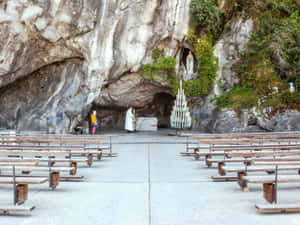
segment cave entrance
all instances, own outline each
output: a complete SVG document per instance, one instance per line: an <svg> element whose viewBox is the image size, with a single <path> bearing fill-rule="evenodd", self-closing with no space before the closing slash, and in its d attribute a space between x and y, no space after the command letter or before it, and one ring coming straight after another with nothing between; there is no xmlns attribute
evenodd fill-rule
<svg viewBox="0 0 300 225"><path fill-rule="evenodd" d="M155 93L152 103L151 103L144 108L142 109L138 109L137 112L138 117L156 117L158 120L158 128L170 128L170 117L173 105L174 99L172 95L168 93L161 92L156 94Z"/></svg>

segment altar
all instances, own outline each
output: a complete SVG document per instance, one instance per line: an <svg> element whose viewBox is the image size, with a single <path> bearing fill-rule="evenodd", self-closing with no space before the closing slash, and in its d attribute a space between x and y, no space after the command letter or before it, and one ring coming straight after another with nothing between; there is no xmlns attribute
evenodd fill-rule
<svg viewBox="0 0 300 225"><path fill-rule="evenodd" d="M136 130L139 131L157 131L158 123L158 121L156 117L138 117L136 120Z"/></svg>

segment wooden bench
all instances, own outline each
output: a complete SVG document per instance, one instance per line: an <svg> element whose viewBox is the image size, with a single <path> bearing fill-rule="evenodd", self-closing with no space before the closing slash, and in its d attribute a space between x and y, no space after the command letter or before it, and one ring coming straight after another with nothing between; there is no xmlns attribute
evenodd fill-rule
<svg viewBox="0 0 300 225"><path fill-rule="evenodd" d="M208 134L192 135L188 135L188 140L196 140L198 141L198 145L194 145L194 143L192 143L194 146L189 146L191 145L187 144L186 152L187 152L191 149L199 148L199 144L204 144L204 141L207 141L214 142L210 144L217 144L216 140L220 140L225 141L223 140L234 142L232 141L251 140L259 140L263 142L268 142L269 139L295 139L300 138L300 133L296 132L282 133L283 132L277 133L273 132L271 133L250 133L238 134L234 133L228 134ZM183 153L181 154L188 155L192 155L190 154Z"/></svg>
<svg viewBox="0 0 300 225"><path fill-rule="evenodd" d="M226 173L223 169L223 165L224 167L226 163L241 163L249 165L251 165L252 161L252 160L242 158L240 159L213 159L207 158L206 160L206 164L209 168L213 163L217 163L218 164L217 169L218 167L218 173L221 175L225 175Z"/></svg>
<svg viewBox="0 0 300 225"><path fill-rule="evenodd" d="M235 176L211 176L212 181L217 182L230 182L237 181L237 177Z"/></svg>
<svg viewBox="0 0 300 225"><path fill-rule="evenodd" d="M62 172L66 172L71 173L69 172L75 169L71 167L29 167L19 166L15 166L15 171L19 171L27 173L32 172L45 172L49 173L49 187L53 188L52 189L56 188L59 183L59 179L61 171ZM1 173L3 171L12 171L14 167L10 166L1 166L0 169Z"/></svg>
<svg viewBox="0 0 300 225"><path fill-rule="evenodd" d="M257 145L253 146L249 145L245 146L241 145L241 146L237 145L233 146L213 146L206 150L202 147L201 149L205 151L200 151L200 148L195 148L194 151L194 156L196 160L200 158L200 156L205 156L205 158L211 158L211 156L218 156L233 152L258 152L263 151L268 152L268 151L272 152L279 151L299 151L300 149L300 144L298 145Z"/></svg>
<svg viewBox="0 0 300 225"><path fill-rule="evenodd" d="M266 140L264 139L285 138L295 138L299 137L300 139L300 132L271 132L269 133L241 133L243 134L237 133L215 134L207 134L191 135L187 136L191 139L199 140L206 139L231 139L229 140L236 139L257 139L257 138Z"/></svg>
<svg viewBox="0 0 300 225"><path fill-rule="evenodd" d="M18 213L22 212L22 213L26 212L30 212L34 210L35 208L36 207L32 205L30 206L13 205L9 205L3 206L5 205L0 205L0 213L8 214L11 213Z"/></svg>
<svg viewBox="0 0 300 225"><path fill-rule="evenodd" d="M62 159L54 158L48 158L30 159L10 158L0 158L0 166L6 166L4 165L11 166L9 165L26 166L32 165L34 166L38 165L41 162L47 162L49 166L54 166L55 163L62 163L66 162L70 164L70 167L73 167L73 170L70 171L70 175L75 175L77 171L78 165L78 163L87 163L88 161L87 159L83 159L77 158L79 159L69 158L60 158Z"/></svg>
<svg viewBox="0 0 300 225"><path fill-rule="evenodd" d="M299 213L300 211L300 206L299 202L298 204L293 203L295 204L290 203L292 204L256 204L255 207L258 211L260 213L272 214L277 213Z"/></svg>
<svg viewBox="0 0 300 225"><path fill-rule="evenodd" d="M18 204L23 204L28 198L28 185L31 184L42 184L48 181L48 178L20 178L16 177L15 179L16 187L16 199ZM11 177L0 177L0 184L14 184L14 179Z"/></svg>
<svg viewBox="0 0 300 225"><path fill-rule="evenodd" d="M39 151L21 151L17 150L15 151L0 151L0 156L4 156L19 157L25 156L32 157L59 157L57 156L64 157L70 157L70 152L56 151L47 151L43 152Z"/></svg>
<svg viewBox="0 0 300 225"><path fill-rule="evenodd" d="M285 165L289 166L293 165L295 166L299 166L300 164L300 159L299 159L296 161L276 161L276 159L272 161L259 161L251 160L251 164L253 165L260 166L287 166Z"/></svg>
<svg viewBox="0 0 300 225"><path fill-rule="evenodd" d="M300 138L296 138L298 139L267 139L269 140L258 139L238 140L225 140L217 141L211 140L199 141L198 145L201 147L204 145L207 145L204 147L208 147L208 149L213 146L223 146L221 147L228 146L233 146L252 145L256 144L257 145L264 145L271 144L269 145L282 144L280 145L287 144L293 144L295 145L300 143Z"/></svg>
<svg viewBox="0 0 300 225"><path fill-rule="evenodd" d="M277 153L279 153L278 157L279 155L280 157L280 153L289 153L286 155L296 155L300 152L299 150L291 151L279 150L281 151L261 151L243 150L239 151L231 150L233 151L225 152L195 152L195 158L196 160L200 158L200 156L204 156L206 164L209 168L211 166L213 162L219 163L224 165L227 159L227 162L245 162L249 163L247 159L249 158L260 157L265 157L276 156ZM221 159L214 160L212 158L213 156L223 156L223 163ZM239 159L230 159L232 158L241 158ZM293 154L294 151L297 154Z"/></svg>
<svg viewBox="0 0 300 225"><path fill-rule="evenodd" d="M29 159L25 158L27 159L15 158L0 158L0 162L2 163L9 162L13 163L16 162L38 162L38 159Z"/></svg>
<svg viewBox="0 0 300 225"><path fill-rule="evenodd" d="M37 144L46 144L51 145L49 144L66 145L70 145L68 144L77 145L82 145L86 147L89 145L96 145L101 148L100 145L103 144L101 141L107 139L107 142L108 140L110 145L110 137L96 138L98 139L85 137L84 138L76 136L52 136L48 135L50 136L0 136L0 143L4 143L9 144L9 143L16 144L28 143ZM108 149L111 147L109 146L106 146L102 148Z"/></svg>
<svg viewBox="0 0 300 225"><path fill-rule="evenodd" d="M247 183L262 184L263 186L263 191L264 197L267 201L271 203L275 201L275 184L276 180L275 175L267 175L263 176L243 176L243 180ZM300 183L300 175L278 175L277 179L277 183Z"/></svg>
<svg viewBox="0 0 300 225"><path fill-rule="evenodd" d="M38 161L32 162L25 162L19 161L21 162L0 162L0 167L3 166L36 166L38 165Z"/></svg>
<svg viewBox="0 0 300 225"><path fill-rule="evenodd" d="M300 151L295 151L289 152L283 151L281 152L278 151L274 152L237 152L225 153L225 155L227 158L240 157L246 158L257 157L268 157L285 156L300 156Z"/></svg>
<svg viewBox="0 0 300 225"><path fill-rule="evenodd" d="M0 156L20 157L25 157L29 156L34 157L44 157L55 158L61 156L61 157L70 158L73 156L87 156L87 160L88 166L91 166L93 162L93 155L96 155L98 158L100 153L102 156L102 153L98 151L28 151L12 150L8 151L2 150L4 151L0 151Z"/></svg>
<svg viewBox="0 0 300 225"><path fill-rule="evenodd" d="M75 175L68 176L60 175L59 177L59 181L62 182L80 182L85 180L85 177L83 176L73 176ZM15 175L15 177L28 178L26 177L33 178L49 178L49 175L34 175L30 174L30 175L23 174L21 175ZM13 177L13 175L0 175L0 177Z"/></svg>
<svg viewBox="0 0 300 225"><path fill-rule="evenodd" d="M249 172L265 172L269 174L274 173L276 170L276 166L254 166L240 167L236 167L224 166L223 169L226 172L236 172L237 174L238 183L241 187L242 189L247 188L247 183L244 178ZM291 165L287 165L285 166L281 166L277 168L279 172L280 171L298 171L299 174L300 172L300 165L296 166Z"/></svg>
<svg viewBox="0 0 300 225"><path fill-rule="evenodd" d="M69 158L67 159L39 159L39 162L46 162L50 165L48 166L54 166L55 163L62 163L66 162L70 164L70 168L71 167L74 169L70 171L70 175L75 175L77 171L78 165L78 163L89 163L87 159L79 159ZM88 164L90 166L93 164L90 164L92 163Z"/></svg>
<svg viewBox="0 0 300 225"><path fill-rule="evenodd" d="M61 151L70 152L70 154L72 154L80 151L83 153L89 153L94 154L96 155L98 160L101 160L102 156L102 150L98 148L89 148L88 149L83 147L84 146L25 146L27 145L22 146L18 145L14 146L8 145L10 146L4 145L0 146L0 151L4 150L17 151Z"/></svg>
<svg viewBox="0 0 300 225"><path fill-rule="evenodd" d="M275 166L276 165L300 165L300 157L299 159L289 158L283 159L285 158L275 158L277 159L271 158L258 158L254 159L236 158L230 159L224 158L226 159L206 159L206 164L209 168L213 163L217 163L218 165L218 172L221 176L226 174L226 173L223 169L223 168L226 164L227 163L242 163L248 165L248 166L251 165L266 166L271 165Z"/></svg>

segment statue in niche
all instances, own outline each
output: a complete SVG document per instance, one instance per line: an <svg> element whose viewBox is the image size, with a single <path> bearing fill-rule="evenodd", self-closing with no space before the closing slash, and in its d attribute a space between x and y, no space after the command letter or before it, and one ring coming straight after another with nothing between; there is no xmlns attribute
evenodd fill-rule
<svg viewBox="0 0 300 225"><path fill-rule="evenodd" d="M289 82L290 87L289 88L290 93L294 93L295 92L295 88L293 83L291 82Z"/></svg>
<svg viewBox="0 0 300 225"><path fill-rule="evenodd" d="M190 51L187 57L186 63L187 69L188 74L193 74L194 64L194 58L192 53L190 52L192 51Z"/></svg>
<svg viewBox="0 0 300 225"><path fill-rule="evenodd" d="M189 53L186 59L186 69L185 73L184 80L191 80L193 78L194 70L194 57L191 51L189 51Z"/></svg>

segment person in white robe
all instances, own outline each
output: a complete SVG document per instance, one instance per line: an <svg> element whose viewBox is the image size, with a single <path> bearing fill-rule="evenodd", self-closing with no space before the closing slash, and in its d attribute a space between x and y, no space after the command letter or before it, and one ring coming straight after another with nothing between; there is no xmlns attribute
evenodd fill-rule
<svg viewBox="0 0 300 225"><path fill-rule="evenodd" d="M132 107L131 107L127 110L126 114L125 125L125 130L133 132L135 130L134 125L134 120L135 120Z"/></svg>

